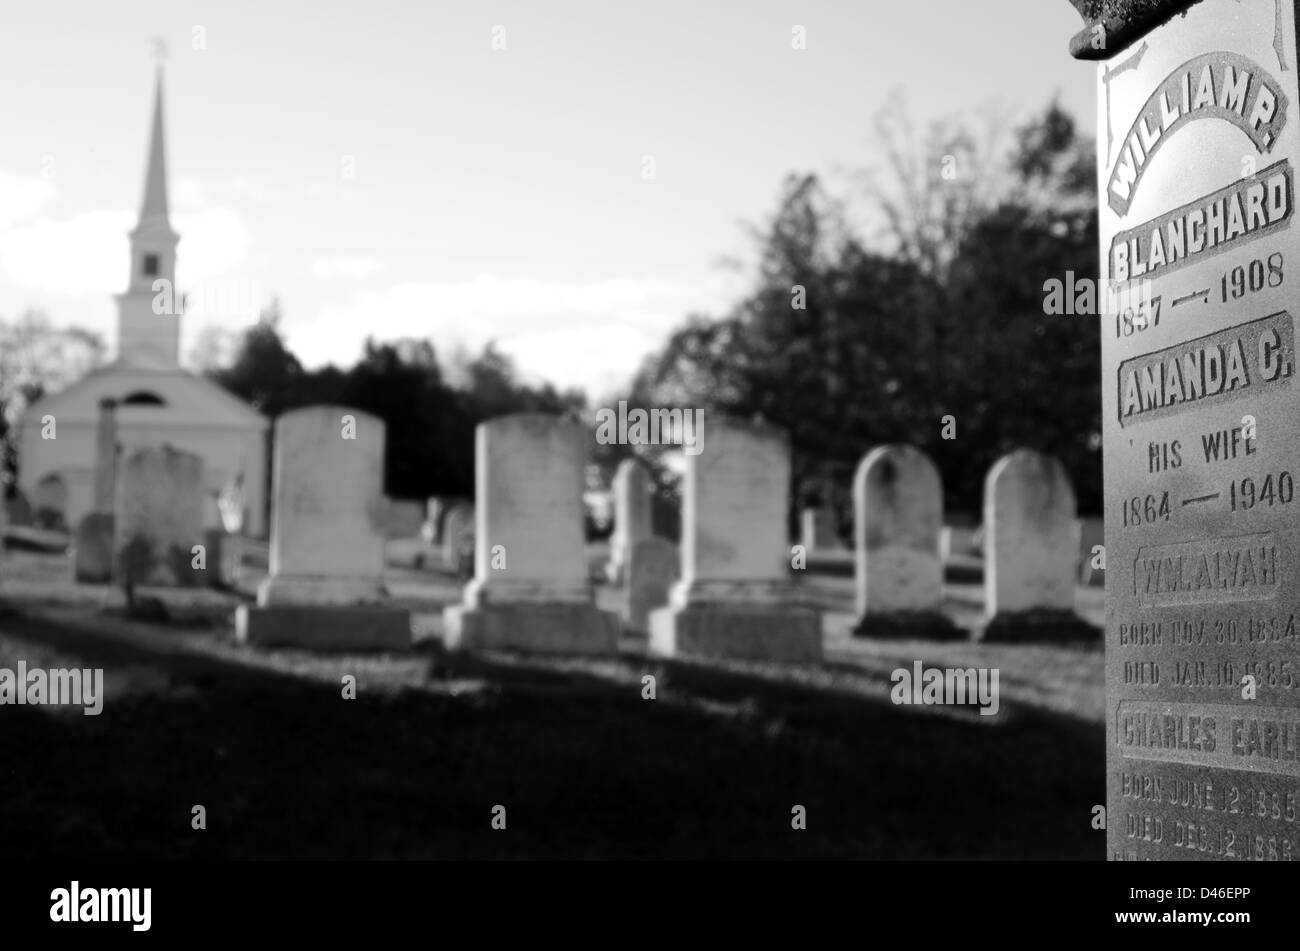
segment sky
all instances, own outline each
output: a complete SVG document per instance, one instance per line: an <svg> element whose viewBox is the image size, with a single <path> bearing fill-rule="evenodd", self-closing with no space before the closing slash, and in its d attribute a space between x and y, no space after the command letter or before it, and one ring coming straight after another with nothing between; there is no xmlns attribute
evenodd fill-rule
<svg viewBox="0 0 1300 951"><path fill-rule="evenodd" d="M1095 127L1095 66L1070 59L1066 44L1082 23L1067 0L931 1L760 0L637 4L559 0L555 2L246 2L53 1L12 6L0 37L0 117L0 320L39 307L57 323L95 329L114 348L116 303L128 277L128 239L141 203L155 64L152 36L166 38L165 103L172 224L181 233L176 281L201 304L184 317L182 356L207 324L240 330L273 295L280 297L286 341L306 366L351 365L366 338L429 337L442 357L495 340L529 381L584 387L594 398L615 391L691 312L719 315L743 290L745 274L719 265L752 250L742 225L768 216L787 172L817 172L848 195L855 186L842 170L872 162L871 116L901 94L919 123L994 106L1020 121L1057 96L1089 135Z"/></svg>

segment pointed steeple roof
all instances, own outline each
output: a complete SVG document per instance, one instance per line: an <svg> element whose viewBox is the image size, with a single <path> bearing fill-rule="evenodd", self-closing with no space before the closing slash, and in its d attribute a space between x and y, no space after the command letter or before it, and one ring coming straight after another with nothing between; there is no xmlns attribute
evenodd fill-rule
<svg viewBox="0 0 1300 951"><path fill-rule="evenodd" d="M163 73L160 65L156 73L156 89L143 202L140 213L139 228L160 224L170 232L168 212L167 183L164 137L163 104Z"/></svg>

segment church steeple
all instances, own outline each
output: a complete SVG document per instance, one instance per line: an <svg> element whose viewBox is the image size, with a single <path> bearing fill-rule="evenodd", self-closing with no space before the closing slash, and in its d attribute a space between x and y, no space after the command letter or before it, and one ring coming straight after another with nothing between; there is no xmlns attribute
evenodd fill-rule
<svg viewBox="0 0 1300 951"><path fill-rule="evenodd" d="M169 228L163 110L163 72L160 64L156 72L154 107L143 202L140 213L140 227L152 219L157 219L161 224Z"/></svg>
<svg viewBox="0 0 1300 951"><path fill-rule="evenodd" d="M126 363L171 368L179 366L180 320L178 302L180 298L175 286L175 253L179 235L172 229L169 218L163 108L163 71L160 63L157 70L144 192L138 223L129 236L131 243L131 270L126 292L118 296L118 359ZM155 308L155 301L167 302Z"/></svg>

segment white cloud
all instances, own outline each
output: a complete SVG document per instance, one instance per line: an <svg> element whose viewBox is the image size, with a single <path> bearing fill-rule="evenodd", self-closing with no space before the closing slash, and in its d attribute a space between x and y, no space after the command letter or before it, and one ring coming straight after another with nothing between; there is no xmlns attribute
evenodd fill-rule
<svg viewBox="0 0 1300 951"><path fill-rule="evenodd" d="M332 258L330 259L319 259L313 262L313 273L318 277L362 278L373 275L381 270L383 265L374 259L364 258Z"/></svg>
<svg viewBox="0 0 1300 951"><path fill-rule="evenodd" d="M43 179L17 176L0 169L0 229L5 229L18 222L36 215L56 197L56 190L51 182Z"/></svg>
<svg viewBox="0 0 1300 951"><path fill-rule="evenodd" d="M124 290L128 277L129 231L135 224L135 215L129 211L99 209L64 219L40 218L27 224L0 231L0 272L17 287L71 294L114 294ZM212 208L197 214L174 215L174 224L183 237L178 252L178 281L182 286L228 272L244 258L250 242L247 231L234 211L223 208Z"/></svg>
<svg viewBox="0 0 1300 951"><path fill-rule="evenodd" d="M237 177L233 179L219 181L182 178L173 187L172 195L177 207L201 207L217 201L233 199L242 199L258 204L263 204L277 197L276 191L269 186L253 182L243 177Z"/></svg>
<svg viewBox="0 0 1300 951"><path fill-rule="evenodd" d="M727 276L706 277L697 283L620 279L581 284L482 275L460 283L410 282L358 295L352 304L324 309L313 319L296 319L291 311L287 316L288 344L309 367L331 362L347 365L355 360L367 335L380 340L408 337L430 338L444 358L459 344L474 352L493 339L530 381L547 380L559 386L581 386L594 396L628 380L646 354L661 345L667 333L693 311L719 313L734 289Z"/></svg>
<svg viewBox="0 0 1300 951"><path fill-rule="evenodd" d="M174 216L174 227L183 236L178 249L178 282L182 284L228 273L246 257L251 241L248 232L239 216L229 208L216 207L194 214L178 214Z"/></svg>
<svg viewBox="0 0 1300 951"><path fill-rule="evenodd" d="M97 210L61 220L42 218L25 225L0 231L0 268L11 283L18 287L72 294L96 293L107 294L121 291L126 284L129 266L127 232L132 225L134 216L125 211Z"/></svg>

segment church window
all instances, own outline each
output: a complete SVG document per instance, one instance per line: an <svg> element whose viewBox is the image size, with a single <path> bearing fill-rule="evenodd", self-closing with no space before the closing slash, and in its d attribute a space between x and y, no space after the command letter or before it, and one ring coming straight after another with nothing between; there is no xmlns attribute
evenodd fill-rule
<svg viewBox="0 0 1300 951"><path fill-rule="evenodd" d="M120 405L141 406L166 406L165 400L156 393L149 391L135 391L123 398Z"/></svg>
<svg viewBox="0 0 1300 951"><path fill-rule="evenodd" d="M151 278L159 276L160 266L159 254L146 254L143 258L143 276Z"/></svg>

